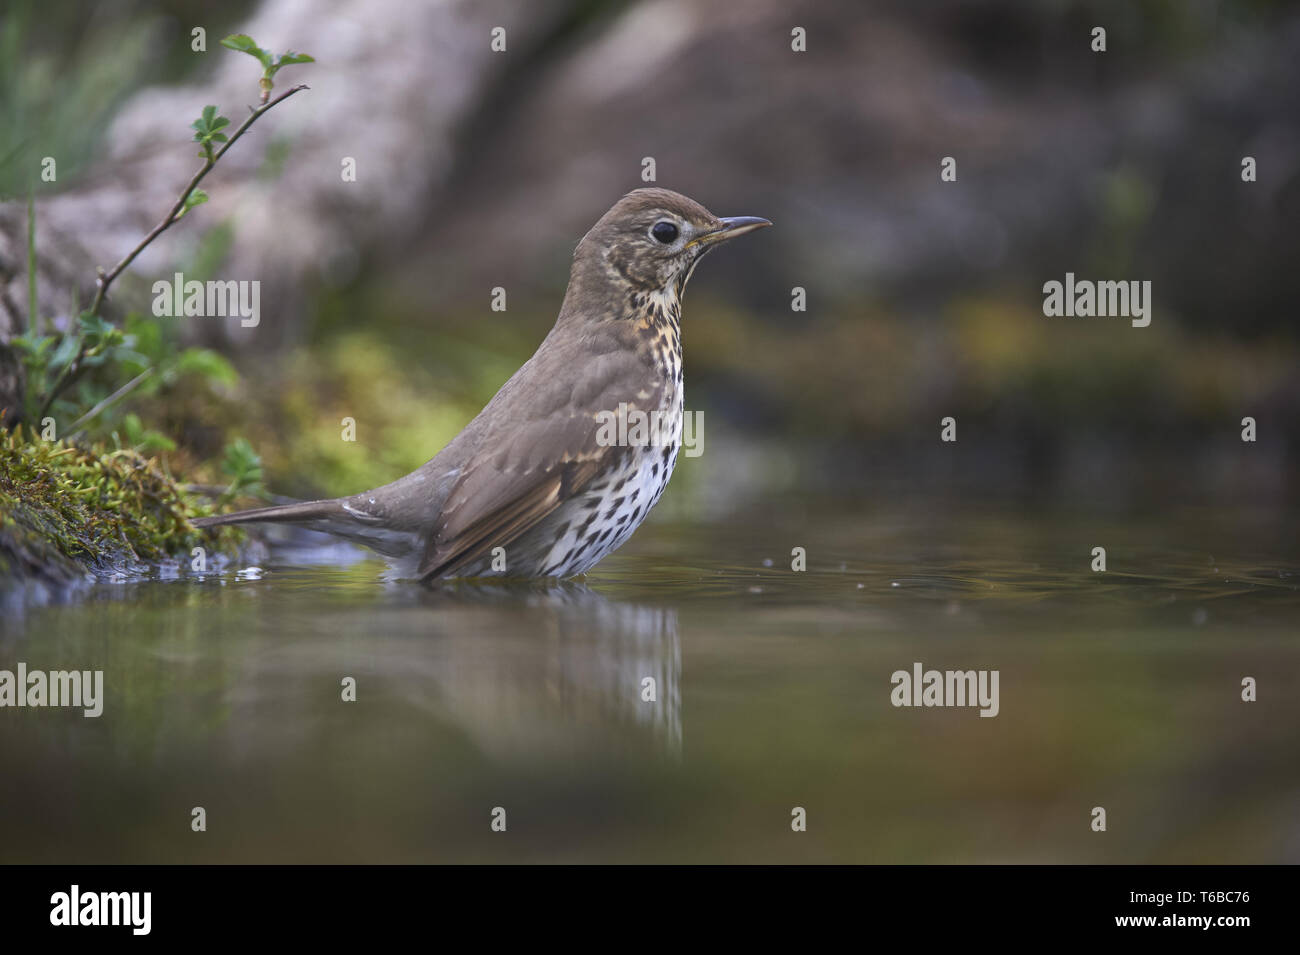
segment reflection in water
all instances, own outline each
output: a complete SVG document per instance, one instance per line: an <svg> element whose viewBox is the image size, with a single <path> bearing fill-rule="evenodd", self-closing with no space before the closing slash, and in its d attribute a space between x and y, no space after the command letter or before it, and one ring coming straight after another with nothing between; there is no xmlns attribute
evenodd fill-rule
<svg viewBox="0 0 1300 955"><path fill-rule="evenodd" d="M445 709L486 749L502 757L537 745L541 733L612 724L632 724L643 729L663 756L680 757L682 741L681 704L681 650L675 610L611 601L582 583L531 586L452 585L419 591L418 604L430 610L429 633L445 650L426 673L425 700ZM519 611L518 621L531 644L510 658L491 661L479 631L500 626L476 610L486 611L493 619L510 608ZM543 712L559 726L546 726L535 718Z"/></svg>

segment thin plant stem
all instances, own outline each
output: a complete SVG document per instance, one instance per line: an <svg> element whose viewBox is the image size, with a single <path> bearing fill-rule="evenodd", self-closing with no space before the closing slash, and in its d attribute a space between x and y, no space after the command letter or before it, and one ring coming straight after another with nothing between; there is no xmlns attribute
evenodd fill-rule
<svg viewBox="0 0 1300 955"><path fill-rule="evenodd" d="M29 315L28 326L28 334L33 340L36 336L38 329L37 276L36 230L35 207L35 184L34 179L29 185L29 191L27 211L28 226L27 233L27 266Z"/></svg>
<svg viewBox="0 0 1300 955"><path fill-rule="evenodd" d="M74 422L72 429L77 429L83 424L93 419L103 411L127 395L154 373L154 368L148 368L100 402ZM73 434L68 440L74 440L80 432Z"/></svg>
<svg viewBox="0 0 1300 955"><path fill-rule="evenodd" d="M255 108L250 107L250 114L219 150L204 162L165 217L120 262L107 272L101 268L98 272L96 293L88 312L97 316L111 284L134 260L146 248L181 217L186 201L220 159L260 117L280 103L299 92L309 88L305 83L287 90L272 100ZM45 416L53 402L80 372L86 349L84 341L74 358L66 365L45 397L37 416L38 420Z"/></svg>

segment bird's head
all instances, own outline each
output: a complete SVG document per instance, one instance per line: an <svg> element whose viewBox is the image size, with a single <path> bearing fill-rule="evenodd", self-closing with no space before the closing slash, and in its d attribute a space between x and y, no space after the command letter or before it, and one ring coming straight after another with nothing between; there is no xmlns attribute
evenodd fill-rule
<svg viewBox="0 0 1300 955"><path fill-rule="evenodd" d="M681 194L661 188L642 188L629 193L621 199L600 219L579 244L575 252L576 266L594 267L615 281L626 282L638 290L657 291L680 296L695 264L710 249L737 236L771 225L768 220L754 217L717 217L697 202Z"/></svg>

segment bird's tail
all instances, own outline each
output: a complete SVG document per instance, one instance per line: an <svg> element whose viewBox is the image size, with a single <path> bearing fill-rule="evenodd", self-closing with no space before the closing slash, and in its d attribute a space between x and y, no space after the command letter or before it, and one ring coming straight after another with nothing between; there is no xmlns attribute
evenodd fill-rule
<svg viewBox="0 0 1300 955"><path fill-rule="evenodd" d="M380 520L358 512L347 505L347 499L340 498L293 503L259 508L192 520L193 525L201 528L232 524L257 523L287 523L330 534L370 548L392 561L417 561L421 551L422 543L418 532L393 529ZM415 566L413 562L409 573L403 570L404 576L411 576Z"/></svg>
<svg viewBox="0 0 1300 955"><path fill-rule="evenodd" d="M194 519L190 522L196 527L207 527L241 523L273 522L280 523L306 523L315 521L337 519L343 514L341 502L337 499L301 502L251 509L223 515Z"/></svg>

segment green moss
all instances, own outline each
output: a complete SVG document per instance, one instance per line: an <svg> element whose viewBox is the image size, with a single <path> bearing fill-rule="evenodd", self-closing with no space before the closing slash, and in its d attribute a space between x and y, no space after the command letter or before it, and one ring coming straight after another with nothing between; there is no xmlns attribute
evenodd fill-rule
<svg viewBox="0 0 1300 955"><path fill-rule="evenodd" d="M182 489L157 462L128 449L112 450L24 439L21 426L12 432L0 431L0 577L28 576L38 568L59 578L73 565L92 571L103 570L129 562L157 562L176 557L188 560L193 547L203 547L208 554L236 553L243 532L227 527L199 530L190 525L189 519L213 513L210 501Z"/></svg>
<svg viewBox="0 0 1300 955"><path fill-rule="evenodd" d="M282 362L279 374L261 378L270 385L247 404L265 410L260 419L239 425L262 456L266 484L278 492L305 498L351 494L389 482L419 467L449 442L482 407L473 399L455 401L429 372L402 365L402 347L363 333L346 334ZM355 440L343 440L344 418L354 421ZM489 398L512 371L513 367L488 391ZM258 383L250 376L250 388L259 389Z"/></svg>

